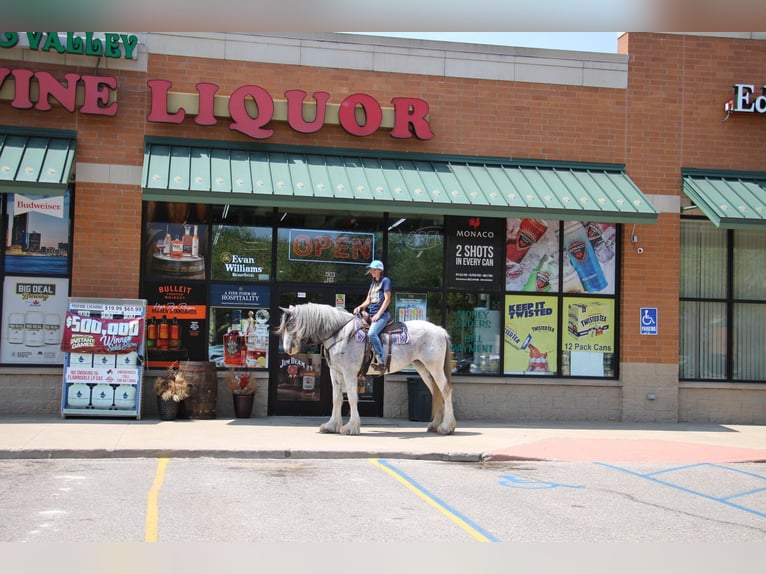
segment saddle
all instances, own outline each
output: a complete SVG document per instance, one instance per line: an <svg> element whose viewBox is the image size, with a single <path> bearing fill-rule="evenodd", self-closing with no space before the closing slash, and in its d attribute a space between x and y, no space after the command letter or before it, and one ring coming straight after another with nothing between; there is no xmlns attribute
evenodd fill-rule
<svg viewBox="0 0 766 574"><path fill-rule="evenodd" d="M357 325L359 331L363 333L365 344L365 349L360 370L358 374L358 378L363 378L366 374L373 359L374 353L368 334L369 329L371 325L370 316L367 311L363 311L357 315L358 320ZM384 373L389 371L391 358L391 351L394 335L402 335L407 332L405 325L401 322L396 320L392 317L381 331L380 336L387 335L388 349L385 369Z"/></svg>

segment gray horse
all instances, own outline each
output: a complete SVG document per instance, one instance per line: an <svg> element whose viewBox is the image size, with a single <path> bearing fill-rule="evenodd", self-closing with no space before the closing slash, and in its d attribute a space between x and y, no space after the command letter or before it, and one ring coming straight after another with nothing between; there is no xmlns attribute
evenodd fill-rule
<svg viewBox="0 0 766 574"><path fill-rule="evenodd" d="M309 303L282 308L281 322L276 332L281 338L283 348L286 353L293 355L299 352L304 341L324 345L324 355L329 367L333 390L333 407L330 419L319 427L321 432L356 435L360 434L361 422L358 411L357 376L364 359L366 342L356 335L358 328L351 313L328 305ZM456 425L452 401L452 391L449 335L443 328L423 320L406 321L409 338L408 343L392 345L389 372L395 372L412 365L424 381L432 395L432 418L427 431L449 434L454 432ZM343 426L341 412L344 388L347 394L350 408L350 420ZM384 346L388 343L384 335Z"/></svg>

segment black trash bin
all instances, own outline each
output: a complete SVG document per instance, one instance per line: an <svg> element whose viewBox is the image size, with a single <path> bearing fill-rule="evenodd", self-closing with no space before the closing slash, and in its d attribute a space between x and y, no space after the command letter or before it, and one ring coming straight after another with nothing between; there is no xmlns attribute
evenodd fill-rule
<svg viewBox="0 0 766 574"><path fill-rule="evenodd" d="M427 422L431 422L432 412L432 396L426 385L420 377L407 377L408 393L408 413L410 421Z"/></svg>

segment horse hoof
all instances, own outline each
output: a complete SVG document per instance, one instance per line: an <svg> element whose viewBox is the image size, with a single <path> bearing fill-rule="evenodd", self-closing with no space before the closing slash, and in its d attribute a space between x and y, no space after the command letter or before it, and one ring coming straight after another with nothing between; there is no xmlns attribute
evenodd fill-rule
<svg viewBox="0 0 766 574"><path fill-rule="evenodd" d="M348 425L344 425L341 429L341 434L348 435L359 435L360 433L360 428L358 427L353 427Z"/></svg>
<svg viewBox="0 0 766 574"><path fill-rule="evenodd" d="M337 428L333 425L328 425L324 424L320 426L320 433L331 434L336 434L339 432Z"/></svg>

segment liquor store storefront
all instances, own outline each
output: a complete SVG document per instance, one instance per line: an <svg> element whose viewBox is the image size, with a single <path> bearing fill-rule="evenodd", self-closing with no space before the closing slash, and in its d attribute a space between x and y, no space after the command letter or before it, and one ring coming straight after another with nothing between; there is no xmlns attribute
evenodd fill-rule
<svg viewBox="0 0 766 574"><path fill-rule="evenodd" d="M156 303L149 322L179 323L180 339L149 339L149 366L203 356L223 368L265 370L269 381L269 412L273 414L328 414L332 387L317 344L290 358L269 334L278 324L278 307L311 302L351 309L364 299L369 281L365 267L373 259L382 259L395 285L392 313L399 320L423 318L447 327L452 337L452 374L483 377L507 375L615 379L618 251L617 223L653 221L656 215L648 201L619 168L599 166L525 166L413 155L402 158L359 150L330 156L326 150L259 146L224 147L197 141L169 142L160 140L147 142L143 176L143 194L146 208L143 262L143 296ZM360 379L361 407L370 415L383 416L384 378ZM199 193L193 185L230 179L241 188L236 203L209 203L233 200L231 190ZM525 217L496 217L498 210L509 213L517 210L502 187L514 188L513 197L526 197ZM207 338L197 336L192 328L207 319ZM208 203L183 202L196 194ZM328 190L348 190L339 197Z"/></svg>
<svg viewBox="0 0 766 574"><path fill-rule="evenodd" d="M232 371L254 373L257 383L254 415L328 415L331 409L330 374L317 344L288 357L274 334L283 306L314 302L351 310L365 298L369 282L366 264L380 258L393 284L392 312L397 320L426 319L447 329L452 343L451 366L457 419L759 422L765 380L752 345L763 338L753 322L766 310L765 280L748 281L764 266L759 210L739 222L716 194L738 206L730 187L762 201L763 185L757 154L713 156L700 142L744 143L755 151L757 135L743 117L760 106L753 92L741 87L734 115L721 123L718 102L702 104L694 116L667 104L655 114L653 100L676 92L678 76L652 65L655 47L672 60L687 43L698 53L708 43L760 50L759 41L655 34L626 34L623 54L586 54L324 34L287 35L207 33L86 34L79 43L76 33L6 33L0 40L0 186L6 242L2 263L4 332L0 342L0 414L58 414L62 404L62 355L59 345L68 296L146 299L143 415L153 417L152 380L184 361L214 363L218 378L218 417L233 416L227 377ZM362 416L407 417L409 371L358 380ZM679 116L687 123L657 144L654 127ZM717 94L709 74L689 79ZM744 64L736 72L738 80L755 73Z"/></svg>

